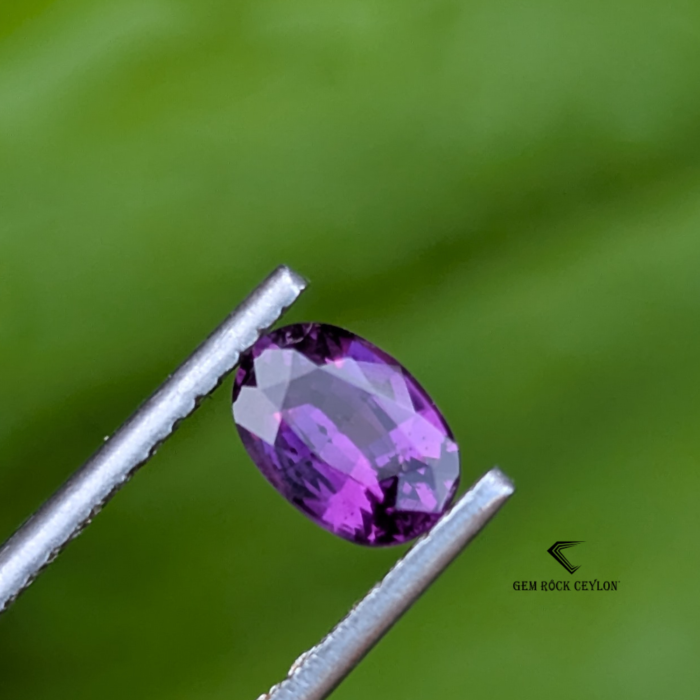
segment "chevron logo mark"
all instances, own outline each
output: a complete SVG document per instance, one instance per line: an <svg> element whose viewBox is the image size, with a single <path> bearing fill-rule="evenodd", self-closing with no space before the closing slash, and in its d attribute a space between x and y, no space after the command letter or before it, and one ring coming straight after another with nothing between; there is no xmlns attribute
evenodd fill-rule
<svg viewBox="0 0 700 700"><path fill-rule="evenodd" d="M581 567L579 566L573 566L568 560L561 550L563 550L574 546L583 543L582 541L557 541L546 551L553 557L571 574L572 574Z"/></svg>

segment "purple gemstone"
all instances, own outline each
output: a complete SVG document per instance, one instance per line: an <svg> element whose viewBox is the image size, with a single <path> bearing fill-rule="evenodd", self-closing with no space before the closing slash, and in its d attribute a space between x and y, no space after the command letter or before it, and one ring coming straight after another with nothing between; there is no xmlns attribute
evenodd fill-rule
<svg viewBox="0 0 700 700"><path fill-rule="evenodd" d="M263 335L250 350L242 355L233 390L233 415L245 448L266 478L285 498L321 526L343 538L363 545L399 545L428 531L446 510L455 495L459 479L459 452L450 429L423 388L397 361L365 340L345 330L326 324L294 324Z"/></svg>

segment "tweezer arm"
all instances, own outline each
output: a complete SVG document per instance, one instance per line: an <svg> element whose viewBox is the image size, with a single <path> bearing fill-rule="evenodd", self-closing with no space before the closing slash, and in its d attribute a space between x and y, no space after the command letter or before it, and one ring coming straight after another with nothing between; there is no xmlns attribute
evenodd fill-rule
<svg viewBox="0 0 700 700"><path fill-rule="evenodd" d="M485 474L453 507L394 567L343 620L316 646L301 656L292 667L287 678L257 700L324 700L365 655L489 521L515 490L513 484L503 472L495 468Z"/></svg>
<svg viewBox="0 0 700 700"><path fill-rule="evenodd" d="M65 544L80 533L109 499L170 435L178 423L193 412L201 398L210 393L236 364L240 354L253 344L261 331L272 325L297 298L306 286L305 279L283 265L277 269L252 292L243 302L82 468L75 473L0 549L0 612L6 609L14 600L59 553Z"/></svg>

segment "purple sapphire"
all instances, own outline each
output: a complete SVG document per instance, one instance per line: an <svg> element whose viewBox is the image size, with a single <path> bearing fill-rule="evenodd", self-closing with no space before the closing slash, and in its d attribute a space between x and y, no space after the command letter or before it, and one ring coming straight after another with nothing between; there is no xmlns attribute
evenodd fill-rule
<svg viewBox="0 0 700 700"><path fill-rule="evenodd" d="M345 330L327 324L309 323L286 326L262 336L241 358L233 389L233 415L246 450L267 479L284 497L319 525L343 538L361 544L374 546L400 544L427 532L447 509L455 494L459 479L459 452L450 429L423 388L396 360L365 340Z"/></svg>

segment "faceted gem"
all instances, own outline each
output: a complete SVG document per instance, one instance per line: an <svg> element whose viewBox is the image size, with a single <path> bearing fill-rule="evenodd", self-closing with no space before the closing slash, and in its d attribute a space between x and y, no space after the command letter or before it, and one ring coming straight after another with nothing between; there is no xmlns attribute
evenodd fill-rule
<svg viewBox="0 0 700 700"><path fill-rule="evenodd" d="M459 452L450 429L423 388L395 359L365 340L345 330L327 324L309 323L286 326L262 336L249 351L242 355L233 390L233 415L244 446L265 477L286 499L322 527L350 541L373 546L401 544L429 530L450 505L459 482Z"/></svg>

